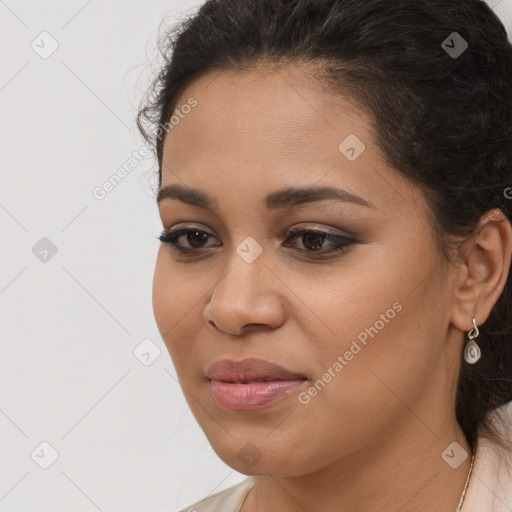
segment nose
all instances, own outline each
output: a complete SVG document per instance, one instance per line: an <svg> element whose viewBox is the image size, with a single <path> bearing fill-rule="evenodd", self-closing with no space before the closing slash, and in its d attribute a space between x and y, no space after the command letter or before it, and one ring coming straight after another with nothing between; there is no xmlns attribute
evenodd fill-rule
<svg viewBox="0 0 512 512"><path fill-rule="evenodd" d="M209 325L226 333L239 336L254 328L269 329L274 329L283 324L285 317L285 312L277 288L280 282L269 268L260 261L249 263L242 260L235 262L228 272L217 284L210 300L204 310L203 318Z"/></svg>

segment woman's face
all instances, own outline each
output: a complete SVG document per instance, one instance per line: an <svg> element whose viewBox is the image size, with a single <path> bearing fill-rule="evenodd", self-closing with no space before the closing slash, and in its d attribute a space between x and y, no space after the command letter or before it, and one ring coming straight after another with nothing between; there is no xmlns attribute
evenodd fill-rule
<svg viewBox="0 0 512 512"><path fill-rule="evenodd" d="M190 408L215 451L229 465L244 474L302 475L353 456L360 462L373 450L397 441L401 435L432 436L431 428L444 424L453 413L453 393L462 334L450 324L454 272L436 253L425 199L420 191L383 162L368 119L350 102L321 91L300 69L284 68L279 71L210 74L194 82L183 94L177 106L189 104L167 135L163 155L162 190L175 185L208 196L211 206L192 204L192 194L162 193L159 209L164 229L175 232L186 227L192 231L175 239L176 244L193 252L183 253L162 242L154 275L153 304L157 325L170 354ZM226 358L236 362L248 358L264 359L299 375L300 380L268 384L242 384L240 375L229 383L211 382L207 375L210 365ZM324 187L338 190L339 197L321 198ZM303 229L321 233L296 234Z"/></svg>

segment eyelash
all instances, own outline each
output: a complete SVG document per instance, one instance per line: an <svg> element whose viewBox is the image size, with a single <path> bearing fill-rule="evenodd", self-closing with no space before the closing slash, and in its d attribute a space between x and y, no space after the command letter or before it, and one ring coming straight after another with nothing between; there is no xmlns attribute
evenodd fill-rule
<svg viewBox="0 0 512 512"><path fill-rule="evenodd" d="M355 238L339 235L335 235L321 230L311 229L291 228L288 232L294 236L287 237L287 241L302 237L307 234L317 234L323 237L322 246L325 241L331 242L335 248L327 250L296 249L304 253L324 255L347 251L348 247L358 242ZM209 236L214 236L203 230L196 228L183 228L174 231L170 230L165 230L157 237L162 243L166 243L170 245L172 249L188 256L198 255L209 247L196 249L184 247L178 244L179 238L190 233L198 233L205 234Z"/></svg>

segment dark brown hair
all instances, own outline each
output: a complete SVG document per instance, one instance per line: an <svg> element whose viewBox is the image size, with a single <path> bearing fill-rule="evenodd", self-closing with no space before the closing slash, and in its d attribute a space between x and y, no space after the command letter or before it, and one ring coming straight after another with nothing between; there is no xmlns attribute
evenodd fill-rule
<svg viewBox="0 0 512 512"><path fill-rule="evenodd" d="M137 124L146 140L152 144L158 161L159 183L161 187L162 150L168 123L184 90L195 80L210 71L242 71L260 63L307 64L318 65L318 82L339 94L354 98L371 117L378 144L388 163L423 189L432 211L433 230L440 252L448 262L457 257L459 245L476 234L480 218L491 209L499 207L511 221L512 188L512 47L503 24L483 0L209 0L195 13L167 32L160 42L160 51L166 61L143 101L137 117ZM512 401L512 275L510 271L505 288L480 332L481 359L474 365L465 364L462 356L456 402L456 417L470 444L474 445L479 434L506 445L489 416L500 406Z"/></svg>

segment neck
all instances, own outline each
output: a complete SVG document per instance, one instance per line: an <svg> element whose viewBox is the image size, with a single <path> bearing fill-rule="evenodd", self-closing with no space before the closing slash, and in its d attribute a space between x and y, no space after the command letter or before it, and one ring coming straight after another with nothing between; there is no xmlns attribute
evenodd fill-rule
<svg viewBox="0 0 512 512"><path fill-rule="evenodd" d="M325 512L373 512L377 510L390 510L404 512L455 512L467 479L471 463L472 451L455 419L451 420L449 425L440 425L432 430L416 417L401 428L396 428L384 438L380 438L372 445L356 451L333 464L310 474L295 476L256 476L254 486L244 502L241 512L265 512L269 510L279 510L283 512L303 512L307 510L321 510ZM464 449L468 456L455 470L441 456L448 446L455 441ZM444 457L455 466L460 452L448 451Z"/></svg>

